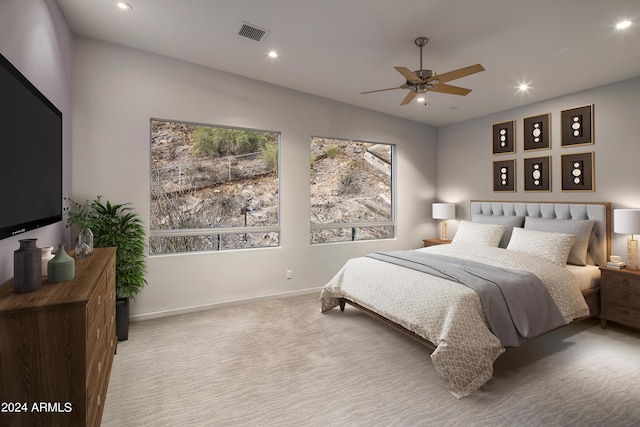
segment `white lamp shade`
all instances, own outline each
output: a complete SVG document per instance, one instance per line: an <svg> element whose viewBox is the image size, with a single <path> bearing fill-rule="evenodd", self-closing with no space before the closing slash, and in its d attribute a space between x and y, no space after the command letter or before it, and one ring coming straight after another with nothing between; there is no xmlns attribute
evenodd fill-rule
<svg viewBox="0 0 640 427"><path fill-rule="evenodd" d="M640 234L640 209L614 209L614 232L622 234Z"/></svg>
<svg viewBox="0 0 640 427"><path fill-rule="evenodd" d="M449 203L432 203L432 219L451 219L455 218L455 204Z"/></svg>

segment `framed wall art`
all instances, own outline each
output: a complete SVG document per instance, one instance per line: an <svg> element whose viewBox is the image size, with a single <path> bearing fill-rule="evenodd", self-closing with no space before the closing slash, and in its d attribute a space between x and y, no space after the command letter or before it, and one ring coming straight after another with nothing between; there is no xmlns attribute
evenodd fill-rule
<svg viewBox="0 0 640 427"><path fill-rule="evenodd" d="M524 118L524 150L527 151L532 150L547 149L551 149L550 134L550 113Z"/></svg>
<svg viewBox="0 0 640 427"><path fill-rule="evenodd" d="M561 159L562 191L594 191L594 152L582 153L562 155Z"/></svg>
<svg viewBox="0 0 640 427"><path fill-rule="evenodd" d="M516 167L515 160L506 160L502 161L493 161L493 191L506 192L516 192L516 178L515 169Z"/></svg>
<svg viewBox="0 0 640 427"><path fill-rule="evenodd" d="M516 149L515 142L515 119L510 121L493 124L493 154L504 154L515 153Z"/></svg>
<svg viewBox="0 0 640 427"><path fill-rule="evenodd" d="M524 187L525 191L551 191L551 156L540 157L524 159Z"/></svg>
<svg viewBox="0 0 640 427"><path fill-rule="evenodd" d="M561 147L589 144L594 144L593 134L594 104L561 111Z"/></svg>

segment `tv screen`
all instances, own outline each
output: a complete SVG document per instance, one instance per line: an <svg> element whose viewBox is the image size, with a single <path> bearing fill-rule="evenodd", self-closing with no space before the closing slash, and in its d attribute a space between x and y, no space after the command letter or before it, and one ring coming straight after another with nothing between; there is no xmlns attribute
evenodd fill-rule
<svg viewBox="0 0 640 427"><path fill-rule="evenodd" d="M0 53L0 239L15 235L62 220L62 113Z"/></svg>

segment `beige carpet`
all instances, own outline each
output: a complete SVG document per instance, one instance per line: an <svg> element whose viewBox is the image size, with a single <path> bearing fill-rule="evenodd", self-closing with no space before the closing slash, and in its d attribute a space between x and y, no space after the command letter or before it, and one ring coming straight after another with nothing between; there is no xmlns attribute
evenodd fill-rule
<svg viewBox="0 0 640 427"><path fill-rule="evenodd" d="M215 309L207 311L132 323L128 340L119 344L113 367L103 418L103 426L423 426L469 425L612 426L640 425L640 332L612 324L608 329L601 329L597 320L587 320L543 336L518 348L510 349L497 360L493 379L474 395L458 400L449 394L432 366L427 349L349 306L343 314L337 308L326 314L319 313L318 295L314 294Z"/></svg>

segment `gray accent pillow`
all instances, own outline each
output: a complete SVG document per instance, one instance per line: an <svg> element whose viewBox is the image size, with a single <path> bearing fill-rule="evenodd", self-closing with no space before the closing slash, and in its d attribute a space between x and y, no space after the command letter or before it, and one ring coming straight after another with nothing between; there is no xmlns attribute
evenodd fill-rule
<svg viewBox="0 0 640 427"><path fill-rule="evenodd" d="M587 254L588 248L595 222L592 220L572 220L550 219L527 217L525 221L524 228L534 230L561 233L576 235L576 239L569 254L567 262L569 264L579 265L583 266L587 264Z"/></svg>
<svg viewBox="0 0 640 427"><path fill-rule="evenodd" d="M498 247L502 248L506 248L511 237L513 227L517 227L522 228L525 222L525 216L504 216L476 214L472 214L472 222L503 225L505 226L505 231L499 243Z"/></svg>

